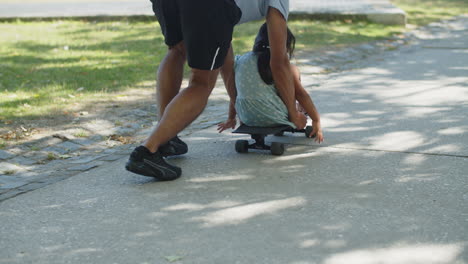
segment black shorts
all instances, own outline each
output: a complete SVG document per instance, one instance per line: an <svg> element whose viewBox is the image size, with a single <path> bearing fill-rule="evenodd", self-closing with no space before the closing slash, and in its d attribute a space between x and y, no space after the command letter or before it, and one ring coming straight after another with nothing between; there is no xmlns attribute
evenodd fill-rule
<svg viewBox="0 0 468 264"><path fill-rule="evenodd" d="M183 41L187 54L188 65L192 68L206 70L211 70L216 69L222 66L231 43L234 25L240 20L241 12L233 0L151 0L153 6L153 10L158 20L167 45L171 47Z"/></svg>

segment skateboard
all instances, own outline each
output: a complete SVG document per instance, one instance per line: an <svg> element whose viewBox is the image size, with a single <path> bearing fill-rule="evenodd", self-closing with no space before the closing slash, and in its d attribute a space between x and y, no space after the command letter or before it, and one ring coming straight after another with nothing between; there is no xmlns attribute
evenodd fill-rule
<svg viewBox="0 0 468 264"><path fill-rule="evenodd" d="M291 127L287 125L283 125L272 127L254 127L243 124L231 133L245 134L249 134L254 141L255 142L250 144L248 140L237 140L235 144L235 148L236 152L241 153L247 153L249 149L265 150L269 150L272 155L281 155L285 152L285 147L283 143L277 142L272 142L270 146L265 143L265 137L269 135L283 136L285 132L298 133L304 133L308 139L312 131L312 126L308 126L304 129L296 129Z"/></svg>

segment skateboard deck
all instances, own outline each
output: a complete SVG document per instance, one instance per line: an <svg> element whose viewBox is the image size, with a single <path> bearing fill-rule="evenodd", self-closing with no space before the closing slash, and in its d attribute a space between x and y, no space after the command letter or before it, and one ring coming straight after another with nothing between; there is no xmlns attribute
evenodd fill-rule
<svg viewBox="0 0 468 264"><path fill-rule="evenodd" d="M258 127L248 126L244 124L240 126L232 133L249 134L267 135L279 133L285 131L292 129L293 128L287 125L286 125L271 127Z"/></svg>

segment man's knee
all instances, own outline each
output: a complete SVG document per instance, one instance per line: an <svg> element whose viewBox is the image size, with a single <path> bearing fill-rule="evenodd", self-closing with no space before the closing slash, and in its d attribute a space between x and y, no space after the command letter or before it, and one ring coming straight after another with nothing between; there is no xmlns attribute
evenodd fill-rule
<svg viewBox="0 0 468 264"><path fill-rule="evenodd" d="M214 85L220 70L219 69L211 70L203 70L191 68L192 76L192 80L207 83L211 83Z"/></svg>
<svg viewBox="0 0 468 264"><path fill-rule="evenodd" d="M186 52L185 47L183 42L182 41L177 44L169 47L169 52L172 52L181 57L185 60L186 58Z"/></svg>
<svg viewBox="0 0 468 264"><path fill-rule="evenodd" d="M211 70L206 70L192 69L192 75L190 79L190 86L195 87L197 87L197 89L201 89L209 92L210 91L214 88L217 78L219 71L219 69L210 71Z"/></svg>

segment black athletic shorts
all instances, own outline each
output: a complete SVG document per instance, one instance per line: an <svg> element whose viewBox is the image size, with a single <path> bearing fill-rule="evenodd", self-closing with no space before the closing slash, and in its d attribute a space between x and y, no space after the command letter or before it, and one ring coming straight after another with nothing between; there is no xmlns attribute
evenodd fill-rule
<svg viewBox="0 0 468 264"><path fill-rule="evenodd" d="M158 20L167 45L171 47L183 41L187 54L188 65L192 68L206 70L211 70L216 69L222 66L231 43L234 25L240 20L241 15L241 11L233 0L151 0L153 6L153 10Z"/></svg>

